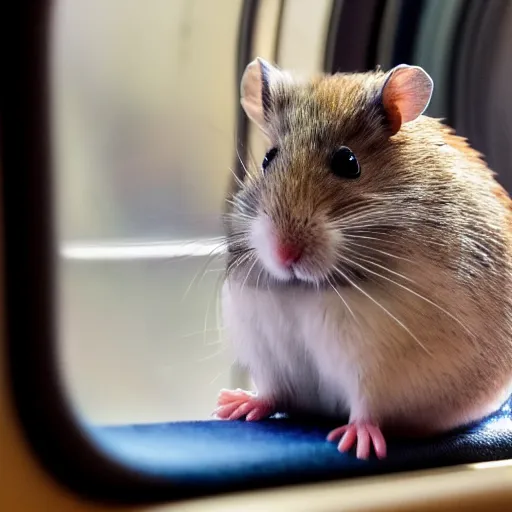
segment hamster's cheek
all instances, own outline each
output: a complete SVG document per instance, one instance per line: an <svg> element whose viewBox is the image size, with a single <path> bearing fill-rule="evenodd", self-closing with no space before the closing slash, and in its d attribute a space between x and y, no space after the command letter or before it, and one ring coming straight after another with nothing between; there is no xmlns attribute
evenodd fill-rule
<svg viewBox="0 0 512 512"><path fill-rule="evenodd" d="M281 266L277 261L274 252L274 235L271 223L267 217L258 215L252 224L250 235L250 245L256 252L259 259L268 273L278 280L283 281L289 281L293 276L292 271Z"/></svg>
<svg viewBox="0 0 512 512"><path fill-rule="evenodd" d="M338 256L342 251L342 237L338 227L333 227L323 219L319 217L314 230L311 233L311 241L308 245L308 249L305 253L303 258L298 264L295 269L295 273L298 278L302 280L314 283L325 280L328 276L332 274L336 266L338 260Z"/></svg>

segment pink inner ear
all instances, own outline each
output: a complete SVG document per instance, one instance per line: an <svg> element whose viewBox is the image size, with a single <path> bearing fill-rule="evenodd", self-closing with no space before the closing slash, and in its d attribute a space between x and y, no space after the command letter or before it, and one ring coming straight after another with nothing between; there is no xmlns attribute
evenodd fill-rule
<svg viewBox="0 0 512 512"><path fill-rule="evenodd" d="M249 118L261 126L263 123L262 86L262 75L260 62L256 59L249 64L246 69L242 78L241 87L241 103Z"/></svg>
<svg viewBox="0 0 512 512"><path fill-rule="evenodd" d="M383 95L383 104L389 119L393 133L397 132L403 124L414 120L422 114L428 105L431 97L433 85L430 77L421 68L415 67L405 67L394 70L384 86Z"/></svg>

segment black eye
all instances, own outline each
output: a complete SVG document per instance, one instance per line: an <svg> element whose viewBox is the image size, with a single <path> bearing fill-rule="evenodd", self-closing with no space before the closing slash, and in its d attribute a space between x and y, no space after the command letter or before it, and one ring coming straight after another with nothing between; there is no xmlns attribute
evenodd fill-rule
<svg viewBox="0 0 512 512"><path fill-rule="evenodd" d="M267 152L263 160L262 165L262 170L265 171L278 152L278 148L274 147Z"/></svg>
<svg viewBox="0 0 512 512"><path fill-rule="evenodd" d="M336 151L331 160L330 167L334 175L340 178L355 179L360 176L360 166L354 154L348 147L342 146Z"/></svg>

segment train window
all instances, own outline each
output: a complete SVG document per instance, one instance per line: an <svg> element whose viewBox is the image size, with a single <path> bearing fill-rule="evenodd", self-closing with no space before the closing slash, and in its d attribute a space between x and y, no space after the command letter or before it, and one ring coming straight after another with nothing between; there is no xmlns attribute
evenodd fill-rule
<svg viewBox="0 0 512 512"><path fill-rule="evenodd" d="M381 65L387 69L404 61L425 67L437 84L428 114L445 118L485 154L504 185L510 187L510 131L512 111L509 94L512 10L507 2L427 1L418 2L309 0L287 1L123 0L57 1L30 8L30 19L19 18L22 61L8 84L14 103L6 106L4 123L7 269L20 265L8 275L12 375L22 420L38 452L59 476L84 494L121 500L170 498L281 484L347 477L512 457L509 407L481 428L444 441L396 442L396 454L383 463L341 456L325 439L325 420L282 418L261 423L223 422L210 419L220 388L251 388L250 376L236 364L220 319L219 293L226 263L222 221L226 194L266 154L266 142L248 121L239 104L239 84L244 68L256 55L302 73L362 71ZM476 449L486 428L498 434L485 451ZM8 130L23 118L29 128ZM21 105L17 120L13 104Z"/></svg>
<svg viewBox="0 0 512 512"><path fill-rule="evenodd" d="M83 4L56 2L54 24L55 179L57 208L59 307L59 349L65 384L75 408L85 421L101 425L204 419L210 415L219 388L233 386L235 378L218 323L217 293L223 269L221 212L234 161L233 149L236 138L236 46L242 2L155 2L151 6L115 0L107 4L99 0Z"/></svg>

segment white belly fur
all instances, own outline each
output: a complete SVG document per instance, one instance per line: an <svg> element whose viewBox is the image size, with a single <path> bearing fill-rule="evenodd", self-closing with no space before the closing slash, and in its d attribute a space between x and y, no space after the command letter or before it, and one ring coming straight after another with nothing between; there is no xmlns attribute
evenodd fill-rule
<svg viewBox="0 0 512 512"><path fill-rule="evenodd" d="M257 290L246 286L242 291L239 284L227 281L224 285L222 301L224 322L240 363L248 368L260 395L273 397L293 408L297 407L302 411L337 416L346 414L359 401L357 351L353 349L363 343L361 329L339 297L330 291L307 291L294 289L276 290Z"/></svg>

